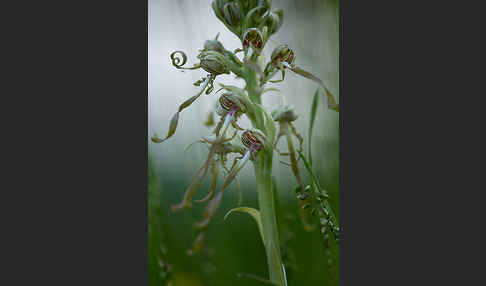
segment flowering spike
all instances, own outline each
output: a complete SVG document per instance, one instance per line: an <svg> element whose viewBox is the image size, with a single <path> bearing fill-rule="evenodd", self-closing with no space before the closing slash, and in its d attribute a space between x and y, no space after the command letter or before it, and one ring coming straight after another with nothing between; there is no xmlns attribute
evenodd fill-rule
<svg viewBox="0 0 486 286"><path fill-rule="evenodd" d="M242 168L251 160L255 162L254 166L259 196L260 210L267 223L263 225L262 235L267 254L270 280L274 284L287 285L285 270L281 258L279 242L275 219L267 220L276 214L271 193L273 189L271 176L272 170L273 151L280 138L285 135L288 147L289 165L297 180L301 210L308 207L312 214L325 213L331 222L326 224L325 234L328 238L331 233L340 231L327 201L325 191L321 189L310 170L307 162L303 160L310 174L312 185L319 192L319 196L314 195L303 187L298 167L298 161L302 156L303 139L291 123L298 118L292 108L283 104L282 109L270 113L262 106L261 97L263 93L273 89L265 89L265 85L268 81L275 82L284 81L286 69L316 82L325 89L329 109L339 110L334 98L322 81L307 71L295 66L295 55L287 45L279 45L272 53L270 61L265 65L265 58L261 53L269 37L278 31L283 22L283 10L271 10L271 0L213 0L211 4L214 12L227 28L238 36L242 43L243 59L239 58L235 53L225 49L222 43L218 41L219 32L215 38L206 41L198 56L199 63L191 67L183 67L187 62L187 57L182 51L175 51L170 56L173 64L177 69L188 70L201 68L210 74L193 84L201 88L200 92L182 103L170 121L168 134L164 139L154 134L151 140L156 143L160 143L173 136L177 128L180 112L194 103L204 91L208 94L213 91L216 75L232 73L246 82L245 88L221 85L227 92L219 97L216 112L220 117L211 137L198 140L209 144L209 154L207 160L194 176L186 191L182 202L171 207L174 211L191 206L192 199L208 171L211 167L212 181L207 194L195 202L208 202L201 220L193 225L200 230L188 255L197 254L202 249L207 228L221 203L223 192L237 177ZM255 129L243 130L237 123L237 119L244 113ZM221 166L227 172L220 191L215 194ZM237 153L242 155L235 158L230 169L226 167L229 153ZM292 140L292 135L298 138L300 145L297 151L301 157L297 157ZM230 139L226 134L230 124L234 127L234 134ZM206 123L208 127L215 123L211 113ZM279 73L283 74L281 80L271 81L272 77ZM241 140L233 140L242 129ZM275 121L279 122L279 129L277 134Z"/></svg>

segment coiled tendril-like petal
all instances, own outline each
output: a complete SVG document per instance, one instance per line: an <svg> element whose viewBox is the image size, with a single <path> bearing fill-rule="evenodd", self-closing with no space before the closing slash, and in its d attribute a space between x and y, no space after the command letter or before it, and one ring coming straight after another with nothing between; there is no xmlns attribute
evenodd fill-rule
<svg viewBox="0 0 486 286"><path fill-rule="evenodd" d="M181 51L174 51L170 56L172 63L172 65L178 69L184 69L191 70L198 69L201 67L198 65L194 65L194 66L189 68L185 67L181 67L187 63L187 57L185 53ZM181 57L177 56L180 55Z"/></svg>

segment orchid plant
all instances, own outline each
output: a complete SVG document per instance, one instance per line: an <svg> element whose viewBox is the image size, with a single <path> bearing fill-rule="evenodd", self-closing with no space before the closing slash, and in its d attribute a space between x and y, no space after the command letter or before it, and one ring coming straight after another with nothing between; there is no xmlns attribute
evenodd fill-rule
<svg viewBox="0 0 486 286"><path fill-rule="evenodd" d="M326 244L331 234L337 239L339 230L337 220L327 200L328 196L312 173L311 164L302 153L303 139L292 123L298 118L293 107L285 104L270 112L262 105L262 95L273 88L266 88L267 83L277 83L283 81L287 70L317 83L325 91L327 109L339 112L339 107L334 97L322 80L295 64L295 56L293 50L283 43L271 52L270 59L266 62L263 50L270 37L278 31L282 24L283 18L283 10L271 10L271 0L212 0L212 8L217 18L233 33L241 40L241 48L231 51L224 48L218 37L205 41L203 48L197 57L199 62L191 67L186 67L187 57L183 51L175 51L170 55L174 68L185 70L203 69L207 75L193 84L200 88L197 93L182 103L170 121L168 132L164 139L155 134L151 139L155 143L161 143L170 138L175 134L181 112L195 102L203 93L210 94L214 89L214 85L218 75L225 74L232 74L244 80L246 85L242 87L220 84L223 93L219 96L216 110L219 120L210 135L197 141L207 145L209 152L206 160L194 176L181 203L171 207L174 212L192 206L193 198L209 170L212 175L212 179L208 194L197 202L208 202L201 220L193 225L199 232L188 254L196 254L202 248L207 229L222 200L223 193L249 161L253 164L258 194L259 210L247 207L241 207L231 210L227 215L234 211L242 211L251 215L257 222L266 252L270 282L276 285L287 285L285 269L282 259L276 218L274 193L275 188L272 184L272 172L274 152L281 156L288 156L290 160L289 164L297 183L295 190L302 210L300 214L306 228L310 231L316 227L308 222L308 215L319 215L323 237ZM297 164L302 159L311 179L311 184L305 186ZM277 149L277 142L282 138L286 139L288 152L282 152ZM244 115L251 121L251 127L242 128L237 121ZM218 178L224 171L224 180L217 193ZM228 157L230 153L237 154L229 168ZM298 142L298 150L294 148L293 136ZM211 116L206 125L212 125L214 120ZM272 79L280 72L281 79ZM241 58L237 54L242 53Z"/></svg>

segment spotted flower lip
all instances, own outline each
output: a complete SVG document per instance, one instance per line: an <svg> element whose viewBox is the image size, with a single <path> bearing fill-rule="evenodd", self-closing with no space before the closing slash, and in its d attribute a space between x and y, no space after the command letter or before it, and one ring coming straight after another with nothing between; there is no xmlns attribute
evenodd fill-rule
<svg viewBox="0 0 486 286"><path fill-rule="evenodd" d="M265 142L266 141L265 137L262 133L255 130L247 130L242 133L241 138L242 143L249 149L251 153L257 153L260 149L264 148Z"/></svg>
<svg viewBox="0 0 486 286"><path fill-rule="evenodd" d="M264 42L262 34L258 29L254 28L249 28L246 32L243 38L243 47L245 48L249 48L251 43L251 47L252 46L259 51L263 48Z"/></svg>

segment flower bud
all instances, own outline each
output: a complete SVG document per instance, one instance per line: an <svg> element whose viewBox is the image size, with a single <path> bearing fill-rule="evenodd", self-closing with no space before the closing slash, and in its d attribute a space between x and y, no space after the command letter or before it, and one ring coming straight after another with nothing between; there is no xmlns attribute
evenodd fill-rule
<svg viewBox="0 0 486 286"><path fill-rule="evenodd" d="M291 122L296 120L298 116L295 114L294 107L289 105L284 105L275 110L273 110L271 114L273 119L276 121L284 121Z"/></svg>
<svg viewBox="0 0 486 286"><path fill-rule="evenodd" d="M206 40L204 43L204 50L211 51L215 51L221 53L225 50L223 45L222 44L222 43L217 40Z"/></svg>
<svg viewBox="0 0 486 286"><path fill-rule="evenodd" d="M252 46L259 51L263 48L264 43L262 34L258 29L254 28L249 28L246 32L243 38L243 47L245 48L249 48L251 43L251 47Z"/></svg>
<svg viewBox="0 0 486 286"><path fill-rule="evenodd" d="M227 24L232 27L235 28L240 24L240 16L241 10L239 6L238 2L229 2L231 3L227 3L223 6L222 13L224 18Z"/></svg>
<svg viewBox="0 0 486 286"><path fill-rule="evenodd" d="M222 74L224 73L229 74L229 70L224 64L216 55L210 54L202 57L200 62L200 66L206 71L212 74L219 75L217 74Z"/></svg>
<svg viewBox="0 0 486 286"><path fill-rule="evenodd" d="M281 26L283 22L283 11L282 9L278 9L269 13L265 17L263 21L263 25L267 26L269 34L271 35L277 32Z"/></svg>
<svg viewBox="0 0 486 286"><path fill-rule="evenodd" d="M292 65L295 59L293 51L287 46L287 45L283 44L275 48L271 55L271 59L274 64L276 64L279 62L286 62L291 65Z"/></svg>

